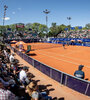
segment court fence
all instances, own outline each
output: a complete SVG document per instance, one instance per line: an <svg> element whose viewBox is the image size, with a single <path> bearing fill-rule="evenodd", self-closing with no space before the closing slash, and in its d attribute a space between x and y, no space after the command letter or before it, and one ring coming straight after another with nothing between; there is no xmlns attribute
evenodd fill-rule
<svg viewBox="0 0 90 100"><path fill-rule="evenodd" d="M50 38L48 42L49 43L61 44L65 43L63 44L67 44L67 43L71 45L85 46L89 46L88 47L90 46L90 38Z"/></svg>
<svg viewBox="0 0 90 100"><path fill-rule="evenodd" d="M55 80L61 84L66 86L72 89L88 96L90 96L90 81L80 79L73 76L65 73L53 68L38 61L23 53L15 49L14 51L14 48L10 47L14 52L15 50L17 54L23 59L35 68L37 69L51 78Z"/></svg>

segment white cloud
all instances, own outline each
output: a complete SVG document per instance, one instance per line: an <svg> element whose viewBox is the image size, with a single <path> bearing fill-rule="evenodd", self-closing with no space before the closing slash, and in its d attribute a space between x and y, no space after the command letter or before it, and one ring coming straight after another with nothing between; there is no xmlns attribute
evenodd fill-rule
<svg viewBox="0 0 90 100"><path fill-rule="evenodd" d="M18 10L21 10L21 8L18 8Z"/></svg>
<svg viewBox="0 0 90 100"><path fill-rule="evenodd" d="M10 20L10 17L4 17L6 18L1 18L7 21L8 20Z"/></svg>
<svg viewBox="0 0 90 100"><path fill-rule="evenodd" d="M15 14L15 12L12 12L12 14Z"/></svg>

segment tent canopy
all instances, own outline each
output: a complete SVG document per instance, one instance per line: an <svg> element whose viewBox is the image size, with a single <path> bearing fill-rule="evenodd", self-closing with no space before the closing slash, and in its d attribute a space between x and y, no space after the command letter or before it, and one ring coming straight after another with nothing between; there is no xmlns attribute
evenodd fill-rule
<svg viewBox="0 0 90 100"><path fill-rule="evenodd" d="M22 41L20 41L15 44L17 45L21 44L25 45L26 43Z"/></svg>
<svg viewBox="0 0 90 100"><path fill-rule="evenodd" d="M12 42L18 42L14 40L10 42L14 43Z"/></svg>

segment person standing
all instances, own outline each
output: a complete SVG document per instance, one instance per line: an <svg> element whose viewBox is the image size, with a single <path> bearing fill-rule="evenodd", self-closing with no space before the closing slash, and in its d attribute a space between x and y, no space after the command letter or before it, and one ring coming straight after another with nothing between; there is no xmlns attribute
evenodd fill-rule
<svg viewBox="0 0 90 100"><path fill-rule="evenodd" d="M65 49L65 42L62 43L64 44L62 44L64 49Z"/></svg>
<svg viewBox="0 0 90 100"><path fill-rule="evenodd" d="M30 81L29 80L27 76L28 68L29 67L24 66L23 68L19 73L19 78L20 82L24 85L29 84Z"/></svg>

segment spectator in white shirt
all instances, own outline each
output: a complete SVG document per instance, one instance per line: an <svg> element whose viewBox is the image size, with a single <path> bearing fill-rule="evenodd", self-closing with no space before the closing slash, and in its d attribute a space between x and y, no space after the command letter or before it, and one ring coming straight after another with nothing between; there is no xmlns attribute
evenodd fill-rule
<svg viewBox="0 0 90 100"><path fill-rule="evenodd" d="M14 57L14 53L12 53L9 58L11 64L12 63L13 63L15 59Z"/></svg>
<svg viewBox="0 0 90 100"><path fill-rule="evenodd" d="M8 56L8 54L6 50L4 50L4 54L7 58Z"/></svg>
<svg viewBox="0 0 90 100"><path fill-rule="evenodd" d="M29 67L24 66L23 68L19 73L19 79L21 83L25 85L28 84L29 84L30 81L29 80L27 76L28 68Z"/></svg>

